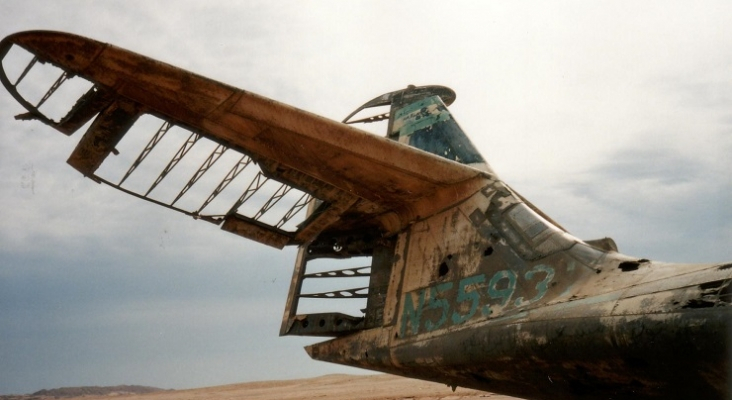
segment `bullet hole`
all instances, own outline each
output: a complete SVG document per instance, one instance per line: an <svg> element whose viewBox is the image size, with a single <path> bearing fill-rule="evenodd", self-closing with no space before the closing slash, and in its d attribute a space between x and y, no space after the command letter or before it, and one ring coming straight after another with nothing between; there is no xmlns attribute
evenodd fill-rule
<svg viewBox="0 0 732 400"><path fill-rule="evenodd" d="M727 284L727 286L723 287L719 292L719 301L723 303L730 304L732 304L732 284Z"/></svg>
<svg viewBox="0 0 732 400"><path fill-rule="evenodd" d="M453 257L453 255L449 253L445 259L439 266L438 271L438 275L439 277L443 277L448 274L448 273L450 269L450 264L449 264Z"/></svg>
<svg viewBox="0 0 732 400"><path fill-rule="evenodd" d="M732 281L726 280L717 280L699 285L699 289L702 291L700 298L693 301L689 301L684 308L698 308L709 307L719 305L729 305L732 301ZM707 305L707 303L711 303L711 305Z"/></svg>
<svg viewBox="0 0 732 400"><path fill-rule="evenodd" d="M483 255L485 257L489 256L493 254L493 250L492 246L489 246L484 250Z"/></svg>
<svg viewBox="0 0 732 400"><path fill-rule="evenodd" d="M718 281L713 281L704 283L699 285L699 288L703 291L711 291L715 292L724 287L725 281L723 280L716 280Z"/></svg>
<svg viewBox="0 0 732 400"><path fill-rule="evenodd" d="M638 270L640 263L636 261L626 261L620 263L618 268L622 270L622 272L626 272Z"/></svg>
<svg viewBox="0 0 732 400"><path fill-rule="evenodd" d="M701 298L697 298L699 299L691 299L681 308L688 309L709 308L715 306L716 302L712 300Z"/></svg>
<svg viewBox="0 0 732 400"><path fill-rule="evenodd" d="M337 320L336 318L335 324L336 326L340 326L343 322L343 319L339 318Z"/></svg>
<svg viewBox="0 0 732 400"><path fill-rule="evenodd" d="M319 324L319 325L321 328L325 326L325 321L324 319L320 319Z"/></svg>
<svg viewBox="0 0 732 400"><path fill-rule="evenodd" d="M303 328L307 328L309 325L309 321L307 319L303 319L305 320L302 320L301 324Z"/></svg>
<svg viewBox="0 0 732 400"><path fill-rule="evenodd" d="M439 267L438 272L439 276L442 277L446 275L449 271L449 267L446 262L442 262Z"/></svg>

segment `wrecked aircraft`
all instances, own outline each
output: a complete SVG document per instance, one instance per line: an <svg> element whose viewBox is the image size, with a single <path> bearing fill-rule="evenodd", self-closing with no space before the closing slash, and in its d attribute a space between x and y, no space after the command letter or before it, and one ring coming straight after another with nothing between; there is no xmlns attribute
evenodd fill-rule
<svg viewBox="0 0 732 400"><path fill-rule="evenodd" d="M280 334L331 338L305 348L313 359L532 399L683 398L730 399L730 338L732 334L732 264L670 264L622 255L612 239L579 240L501 181L461 129L447 107L455 100L455 92L443 86L410 87L379 96L358 108L342 124L212 80L108 44L65 33L32 31L7 36L0 44L1 82L27 112L15 118L39 121L69 136L92 120L67 162L87 177L144 200L220 226L224 230L273 247L299 246ZM353 123L389 121L386 138L354 128ZM48 90L26 95L24 85L33 90L46 75L34 75L38 68L53 68ZM353 119L360 111L381 107L389 110L368 118ZM76 93L78 101L50 107L54 98ZM164 158L160 149L172 136L179 139ZM362 305L350 310L341 305L355 301ZM118 166L106 170L108 161Z"/></svg>

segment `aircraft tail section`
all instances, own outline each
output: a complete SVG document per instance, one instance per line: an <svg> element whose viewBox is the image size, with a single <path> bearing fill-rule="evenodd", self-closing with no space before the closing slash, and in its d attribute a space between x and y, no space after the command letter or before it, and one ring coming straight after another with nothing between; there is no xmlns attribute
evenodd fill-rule
<svg viewBox="0 0 732 400"><path fill-rule="evenodd" d="M455 99L455 92L444 86L426 86L416 87L411 84L408 88L385 94L374 99L359 108L346 118L345 123L372 122L389 118L387 137L394 140L456 162L462 163L487 172L492 172L486 162L447 108ZM349 121L355 114L366 108L390 105L390 113L354 121Z"/></svg>
<svg viewBox="0 0 732 400"><path fill-rule="evenodd" d="M485 161L455 120L439 96L434 95L404 104L393 103L392 109L396 109L393 116L389 134L401 142L454 161L470 165L486 165Z"/></svg>

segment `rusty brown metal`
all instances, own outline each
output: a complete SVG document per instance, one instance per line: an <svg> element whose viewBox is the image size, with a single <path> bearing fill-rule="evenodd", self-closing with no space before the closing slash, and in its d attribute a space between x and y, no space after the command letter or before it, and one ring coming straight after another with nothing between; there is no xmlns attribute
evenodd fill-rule
<svg viewBox="0 0 732 400"><path fill-rule="evenodd" d="M280 249L284 248L293 238L285 232L276 230L263 224L259 224L256 220L251 219L238 215L230 215L225 218L221 228L224 230L261 243Z"/></svg>
<svg viewBox="0 0 732 400"><path fill-rule="evenodd" d="M117 143L141 115L140 108L137 104L122 99L114 102L99 114L68 159L67 163L86 176L92 176L102 163L114 150Z"/></svg>
<svg viewBox="0 0 732 400"><path fill-rule="evenodd" d="M351 227L358 227L357 221L387 224L381 228L388 232L393 232L408 225L412 220L379 217L384 211L421 202L414 217L420 217L449 206L456 198L452 194L456 186L483 179L481 172L355 129L344 124L329 120L116 47L73 35L55 32L34 31L7 36L0 47L6 52L10 45L20 46L73 75L90 80L107 96L120 99L144 109L145 113L156 115L245 153L253 155L264 164L277 164L281 170L297 170L299 177L279 175L295 186L306 186L304 181L316 182L303 189L331 186L338 189L337 193L319 199L335 204L352 204L360 198L377 206L347 210ZM294 244L306 242L336 220L332 217L319 220L318 228L306 230L297 235ZM95 140L97 146L113 148L117 138L106 137ZM31 112L44 122L50 121L33 107ZM86 176L100 160L96 160L84 169ZM84 156L74 155L77 165ZM9 90L19 99L10 84ZM125 134L122 128L117 134Z"/></svg>

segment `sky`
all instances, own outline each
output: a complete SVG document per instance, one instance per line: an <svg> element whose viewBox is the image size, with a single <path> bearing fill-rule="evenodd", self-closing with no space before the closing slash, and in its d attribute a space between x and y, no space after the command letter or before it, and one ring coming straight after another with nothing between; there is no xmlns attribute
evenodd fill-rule
<svg viewBox="0 0 732 400"><path fill-rule="evenodd" d="M501 178L577 237L585 239L612 237L625 254L662 261L713 262L732 260L732 179L730 175L732 144L732 3L725 1L678 2L584 1L531 2L345 1L70 1L5 0L0 5L0 36L31 29L67 31L107 42L338 121L365 101L411 84L449 86L458 93L451 112ZM38 123L13 120L24 109L0 88L0 328L0 394L17 394L64 386L136 384L178 389L260 380L288 379L359 371L310 360L302 347L318 339L277 336L296 252L292 249L279 251L224 232L215 227L127 196L86 179L64 163L77 141Z"/></svg>

